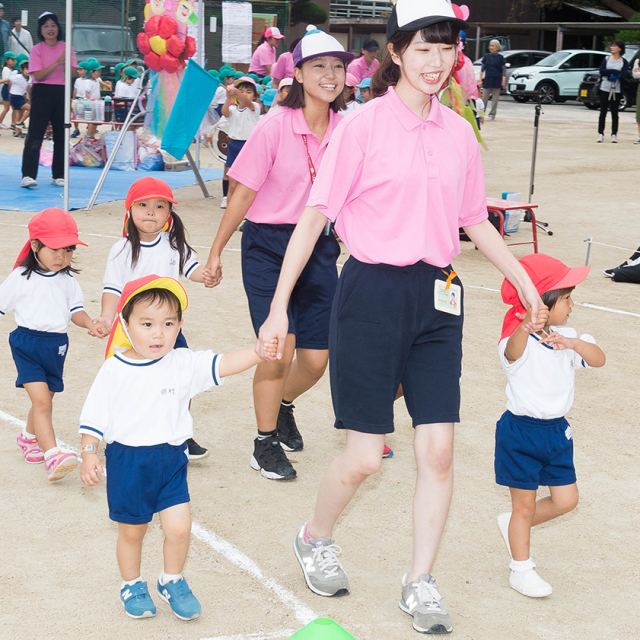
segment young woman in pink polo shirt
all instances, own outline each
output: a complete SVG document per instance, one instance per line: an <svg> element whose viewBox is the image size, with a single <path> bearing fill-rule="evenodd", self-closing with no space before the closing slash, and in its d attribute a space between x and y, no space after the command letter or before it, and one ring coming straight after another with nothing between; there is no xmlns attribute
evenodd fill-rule
<svg viewBox="0 0 640 640"><path fill-rule="evenodd" d="M205 270L205 285L216 286L221 280L221 254L229 239L242 220L246 218L242 236L242 274L255 334L268 316L288 242L305 205L314 179L330 139L341 117L338 112L344 108L343 91L346 64L353 58L336 39L317 30L304 36L294 51L295 77L289 93L279 108L263 117L253 130L230 170L229 177L238 183L215 238ZM310 251L309 264L297 280L287 311L286 343L281 360L259 364L254 377L253 391L258 430L251 465L265 477L277 480L288 480L297 476L284 451L300 451L304 446L293 416L293 400L313 386L323 374L327 364L330 310L337 283L336 261L340 253L339 244L331 232L318 237Z"/></svg>
<svg viewBox="0 0 640 640"><path fill-rule="evenodd" d="M380 66L380 63L377 58L379 51L379 44L373 39L367 39L363 44L361 51L361 55L348 65L348 72L354 76L359 83L366 78L371 78Z"/></svg>
<svg viewBox="0 0 640 640"><path fill-rule="evenodd" d="M388 55L372 82L375 98L342 121L331 140L304 211L289 244L269 317L259 332L258 353L271 338L278 338L279 355L286 346L288 299L327 221L332 221L351 255L342 271L332 309L329 341L331 385L337 427L346 429L346 446L330 465L320 484L314 518L303 525L293 545L308 587L318 595L329 596L349 593L349 581L337 556L340 551L332 536L336 521L365 479L379 470L386 433L393 432L393 403L400 384L415 428L414 445L418 479L413 497L414 541L412 565L402 580L401 609L412 616L414 629L424 633L449 633L453 627L431 572L449 509L453 486L452 466L454 423L459 422L462 326L464 301L461 283L449 263L459 252L459 226L463 228L488 259L514 283L525 305L534 309L530 328L536 327L540 299L528 276L487 219L483 172L478 144L470 124L438 102L436 95L451 74L457 53L458 30L467 23L456 19L449 0L397 0L387 27Z"/></svg>
<svg viewBox="0 0 640 640"><path fill-rule="evenodd" d="M300 40L299 38L293 40L287 52L280 55L271 69L272 87L275 88L279 88L279 84L283 79L292 78L294 77L294 69L295 65L293 61L293 52Z"/></svg>
<svg viewBox="0 0 640 640"><path fill-rule="evenodd" d="M249 68L249 73L255 73L262 77L271 75L271 68L276 62L276 48L277 41L284 38L277 27L273 27L266 30L253 54Z"/></svg>

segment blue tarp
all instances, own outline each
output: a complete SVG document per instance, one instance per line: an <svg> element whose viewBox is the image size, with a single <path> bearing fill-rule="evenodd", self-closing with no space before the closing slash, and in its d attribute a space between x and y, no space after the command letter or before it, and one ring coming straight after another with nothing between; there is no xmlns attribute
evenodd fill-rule
<svg viewBox="0 0 640 640"><path fill-rule="evenodd" d="M30 189L21 188L21 156L9 154L0 154L0 209L4 210L36 212L49 207L63 207L63 188L51 186L51 168L39 166L38 186ZM95 204L124 199L129 188L134 181L145 176L157 177L166 181L172 189L197 183L195 176L191 170L179 172L112 171L108 175ZM70 167L69 210L86 208L91 196L101 174L101 169L78 167ZM219 179L223 178L223 169L201 169L201 174L204 181Z"/></svg>

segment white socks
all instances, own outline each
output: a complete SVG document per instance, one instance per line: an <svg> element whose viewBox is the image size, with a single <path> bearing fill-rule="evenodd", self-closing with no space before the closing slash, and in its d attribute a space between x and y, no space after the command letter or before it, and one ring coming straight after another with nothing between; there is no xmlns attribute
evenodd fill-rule
<svg viewBox="0 0 640 640"><path fill-rule="evenodd" d="M512 559L509 566L511 570L519 572L527 571L532 569L536 566L531 557L527 560L523 561L517 561Z"/></svg>
<svg viewBox="0 0 640 640"><path fill-rule="evenodd" d="M28 440L32 440L36 438L35 434L31 434L27 432L26 427L24 430L23 428L22 434L23 438Z"/></svg>
<svg viewBox="0 0 640 640"><path fill-rule="evenodd" d="M60 451L60 449L57 445L56 447L50 449L45 452L44 453L44 459L47 460L52 456Z"/></svg>
<svg viewBox="0 0 640 640"><path fill-rule="evenodd" d="M169 574L164 571L159 575L159 583L163 586L170 582L181 580L183 577L182 573L178 574Z"/></svg>
<svg viewBox="0 0 640 640"><path fill-rule="evenodd" d="M142 580L141 576L133 580L129 581L127 581L123 580L121 584L121 590L125 588L125 586L132 586L136 583L138 582L142 582Z"/></svg>

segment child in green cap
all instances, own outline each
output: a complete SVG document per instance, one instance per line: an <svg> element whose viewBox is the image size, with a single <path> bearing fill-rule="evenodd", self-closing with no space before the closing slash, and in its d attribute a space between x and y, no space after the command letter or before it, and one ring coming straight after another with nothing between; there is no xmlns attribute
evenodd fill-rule
<svg viewBox="0 0 640 640"><path fill-rule="evenodd" d="M3 58L2 78L0 82L2 86L1 94L2 92L3 109L0 115L0 129L8 129L9 127L3 123L7 114L10 110L10 96L9 98L10 78L12 73L15 68L17 60L15 54L10 51L6 51Z"/></svg>

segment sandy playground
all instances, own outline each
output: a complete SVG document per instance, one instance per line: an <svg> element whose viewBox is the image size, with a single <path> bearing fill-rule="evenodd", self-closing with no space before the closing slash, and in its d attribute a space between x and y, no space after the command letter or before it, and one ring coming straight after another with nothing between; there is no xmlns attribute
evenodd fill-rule
<svg viewBox="0 0 640 640"><path fill-rule="evenodd" d="M359 640L393 640L417 637L409 617L398 608L401 576L409 568L411 547L411 501L415 470L410 419L401 400L396 405L396 432L387 439L396 456L384 462L381 473L365 484L338 524L336 536L352 589L351 596L335 599L320 598L307 589L291 546L300 524L311 515L320 474L340 448L344 434L333 429L328 374L296 404L296 416L305 440L305 451L290 455L299 476L293 484L264 480L249 465L255 431L249 372L194 400L195 438L213 454L189 469L194 529L185 575L204 608L201 618L181 623L159 599L156 618L138 621L126 618L119 600L120 579L115 557L116 525L108 519L104 482L94 490L83 485L77 472L49 487L42 467L26 465L14 439L29 407L26 392L14 388L15 372L6 337L14 327L12 315L3 319L0 355L0 541L0 639L106 639L261 640L286 638L316 616L333 617ZM640 311L638 286L613 283L601 274L627 257L624 251L594 245L591 256L592 274L576 291L571 326L594 335L608 357L604 369L578 372L575 405L569 416L576 442L575 459L582 501L574 512L533 531L532 554L541 575L554 586L553 596L539 600L524 598L508 586L508 555L496 524L496 515L510 507L508 492L495 484L493 470L494 427L505 405L504 380L496 354L504 308L499 296L500 274L467 242L454 264L466 288L462 421L456 432L454 501L434 571L459 640L600 639L629 640L639 637L640 572L635 551L639 543L640 437L637 427ZM545 108L540 135L535 201L555 235L539 235L540 249L574 266L584 264L587 239L634 249L640 242L638 166L640 159L632 113L621 114L620 144L595 145L597 113L567 103ZM190 299L184 329L191 348L225 351L254 344L240 273L240 234L233 235L224 259L224 282L213 291L187 281ZM488 196L498 196L505 190L526 192L529 179L533 106L501 101L498 119L483 129L491 151L483 153ZM78 447L78 414L101 362L105 345L71 324L64 393L54 400L54 423L59 439ZM105 257L122 228L123 204L121 200L74 213L88 250L80 246L76 254L88 314L98 316ZM221 182L207 184L217 199L205 201L196 185L178 190L179 208L193 243L205 259L222 213L220 209ZM27 236L26 225L32 213L0 212L1 241L0 272L6 278ZM162 568L161 533L157 518L150 527L143 554L143 577L153 584ZM20 154L20 144L2 135L1 151ZM531 251L530 245L512 248L517 257ZM530 225L522 225L517 239L528 239ZM18 186L1 183L0 191Z"/></svg>

